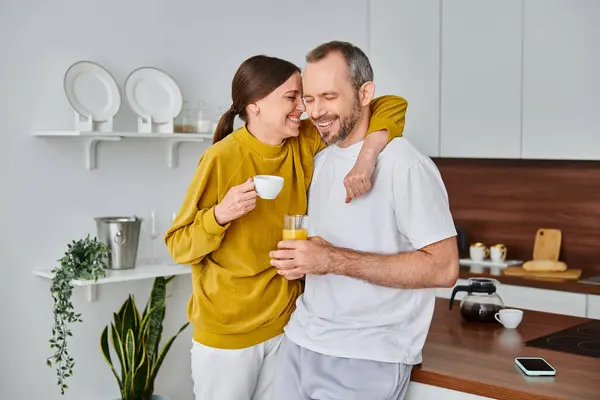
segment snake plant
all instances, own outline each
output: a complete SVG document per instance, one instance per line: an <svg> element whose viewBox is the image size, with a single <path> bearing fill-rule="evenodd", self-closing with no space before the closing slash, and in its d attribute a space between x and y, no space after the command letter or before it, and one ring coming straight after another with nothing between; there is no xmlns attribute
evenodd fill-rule
<svg viewBox="0 0 600 400"><path fill-rule="evenodd" d="M153 394L155 380L166 355L177 336L188 326L189 322L185 323L174 336L167 341L159 352L159 345L161 340L166 306L166 285L174 277L156 277L153 287L145 308L141 315L131 294L117 313L113 313L114 321L103 330L101 337L101 350L118 383L123 400L150 400ZM111 358L108 338L110 334L112 346L120 365L120 373L115 367Z"/></svg>

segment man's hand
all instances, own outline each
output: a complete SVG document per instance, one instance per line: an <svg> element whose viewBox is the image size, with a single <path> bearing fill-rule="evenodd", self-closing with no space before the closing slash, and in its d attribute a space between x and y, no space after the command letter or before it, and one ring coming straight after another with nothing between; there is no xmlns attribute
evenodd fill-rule
<svg viewBox="0 0 600 400"><path fill-rule="evenodd" d="M277 268L279 274L290 280L298 279L308 274L322 275L331 272L332 268L331 257L333 246L329 243L320 237L312 237L307 240L294 240L280 241L278 244L278 250L270 251L271 265Z"/></svg>

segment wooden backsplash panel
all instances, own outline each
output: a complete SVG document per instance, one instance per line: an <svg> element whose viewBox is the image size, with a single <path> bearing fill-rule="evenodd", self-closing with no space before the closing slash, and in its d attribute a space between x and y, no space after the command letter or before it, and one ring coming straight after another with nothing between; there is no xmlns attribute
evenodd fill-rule
<svg viewBox="0 0 600 400"><path fill-rule="evenodd" d="M600 274L600 162L566 161L465 159L434 158L435 162L440 170L448 191L451 208L456 224L466 230L468 244L479 240L487 244L504 243L508 248L508 258L526 260L532 259L534 238L538 228L554 228L562 230L563 236L560 259L571 268L584 268L584 276Z"/></svg>

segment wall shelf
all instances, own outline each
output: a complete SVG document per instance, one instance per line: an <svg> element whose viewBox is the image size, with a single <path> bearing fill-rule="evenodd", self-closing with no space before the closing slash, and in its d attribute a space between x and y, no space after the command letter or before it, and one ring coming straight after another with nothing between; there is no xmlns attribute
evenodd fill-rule
<svg viewBox="0 0 600 400"><path fill-rule="evenodd" d="M106 277L98 279L97 281L89 280L76 280L72 281L73 286L86 287L87 291L87 300L92 302L97 300L97 286L101 284L105 284L138 280L155 278L161 276L167 276L191 274L191 267L187 265L168 263L162 263L160 264L146 264L137 266L133 269L127 270L106 270ZM50 269L39 269L32 272L37 276L50 280L54 277Z"/></svg>
<svg viewBox="0 0 600 400"><path fill-rule="evenodd" d="M202 142L206 140L212 141L213 134L195 133L150 133L128 132L98 132L71 130L36 130L32 135L36 137L47 138L80 138L84 140L84 158L86 170L96 169L96 163L97 145L103 141L120 141L124 139L156 139L165 141L167 146L167 166L174 169L178 164L178 151L180 143L189 142Z"/></svg>

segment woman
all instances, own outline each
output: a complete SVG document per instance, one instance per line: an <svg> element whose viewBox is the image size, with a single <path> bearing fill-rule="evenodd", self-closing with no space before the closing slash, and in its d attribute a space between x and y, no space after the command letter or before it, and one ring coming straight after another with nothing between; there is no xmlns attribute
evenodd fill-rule
<svg viewBox="0 0 600 400"><path fill-rule="evenodd" d="M254 56L241 64L232 80L232 108L221 117L215 133L214 145L205 151L186 194L182 207L165 238L172 258L179 263L192 265L193 293L188 304L188 316L194 327L192 356L192 373L196 399L225 400L269 399L277 352L282 333L302 289L300 280L289 281L278 274L276 269L270 266L269 252L275 248L282 235L282 214L305 214L307 209L307 192L312 174L314 155L324 148L318 132L309 121L301 121L300 117L304 110L300 69L290 62L266 56ZM384 100L373 100L372 112L381 127L371 121L369 132L378 131L365 138L364 147L380 152L388 137L401 136L403 124L385 116L399 116L405 104L402 98L389 96ZM260 174L278 175L284 177L284 187L275 200L258 199L251 177ZM376 159L359 157L355 168L371 171ZM246 125L232 133L234 119L238 114ZM378 140L376 135L384 135L384 141Z"/></svg>

